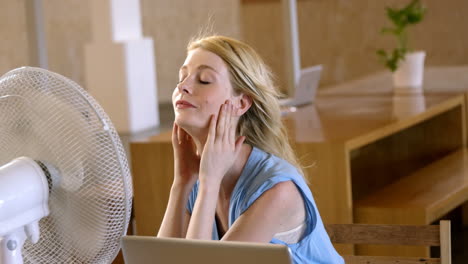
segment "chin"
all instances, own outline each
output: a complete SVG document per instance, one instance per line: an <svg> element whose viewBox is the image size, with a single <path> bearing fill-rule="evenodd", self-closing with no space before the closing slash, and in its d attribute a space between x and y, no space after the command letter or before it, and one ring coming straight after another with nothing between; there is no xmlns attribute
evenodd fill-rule
<svg viewBox="0 0 468 264"><path fill-rule="evenodd" d="M180 127L187 131L187 132L192 131L197 131L203 130L208 128L209 124L209 119L205 120L200 120L199 118L195 118L192 116L185 116L179 114L175 116L175 123Z"/></svg>
<svg viewBox="0 0 468 264"><path fill-rule="evenodd" d="M201 126L201 122L195 118L189 116L177 115L176 115L175 119L175 123L180 127L185 129L196 128L200 128Z"/></svg>

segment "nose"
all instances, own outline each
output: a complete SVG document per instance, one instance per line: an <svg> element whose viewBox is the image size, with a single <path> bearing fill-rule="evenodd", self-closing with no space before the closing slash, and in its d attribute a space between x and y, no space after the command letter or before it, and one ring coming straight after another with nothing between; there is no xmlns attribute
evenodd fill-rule
<svg viewBox="0 0 468 264"><path fill-rule="evenodd" d="M192 85L190 83L189 78L185 78L185 80L184 80L177 85L177 87L180 93L191 94L192 92Z"/></svg>

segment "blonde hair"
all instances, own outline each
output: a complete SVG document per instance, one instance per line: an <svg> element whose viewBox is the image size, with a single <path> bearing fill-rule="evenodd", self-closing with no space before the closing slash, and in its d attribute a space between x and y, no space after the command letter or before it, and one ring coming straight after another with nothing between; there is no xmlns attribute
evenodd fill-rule
<svg viewBox="0 0 468 264"><path fill-rule="evenodd" d="M303 174L302 169L289 143L286 129L281 119L281 112L278 100L279 93L273 83L271 71L254 49L242 42L228 37L213 35L215 36L203 37L191 41L188 45L187 50L189 51L200 48L213 53L220 57L226 64L230 73L231 81L235 94L242 93L252 98L252 105L248 111L240 118L237 130L238 134L246 137L245 142L264 151L275 155L287 161L293 165Z"/></svg>

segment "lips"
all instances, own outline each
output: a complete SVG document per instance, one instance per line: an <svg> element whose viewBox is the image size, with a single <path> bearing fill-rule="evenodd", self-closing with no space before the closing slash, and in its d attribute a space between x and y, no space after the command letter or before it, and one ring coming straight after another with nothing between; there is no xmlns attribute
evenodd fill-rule
<svg viewBox="0 0 468 264"><path fill-rule="evenodd" d="M187 101L183 100L179 100L175 102L177 103L175 104L177 108L194 108L196 107Z"/></svg>

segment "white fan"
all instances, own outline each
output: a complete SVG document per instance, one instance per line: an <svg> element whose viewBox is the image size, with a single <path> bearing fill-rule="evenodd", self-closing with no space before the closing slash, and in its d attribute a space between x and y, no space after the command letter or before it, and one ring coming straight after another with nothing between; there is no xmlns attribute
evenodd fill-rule
<svg viewBox="0 0 468 264"><path fill-rule="evenodd" d="M111 263L120 249L120 238L126 233L131 211L132 191L131 179L125 153L117 133L106 114L94 99L76 83L60 75L38 68L24 67L7 72L0 80L0 263L103 263Z"/></svg>

